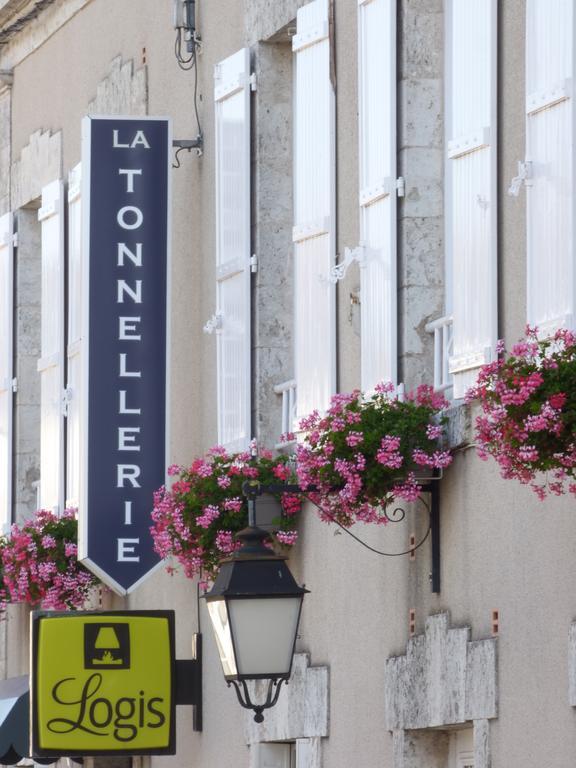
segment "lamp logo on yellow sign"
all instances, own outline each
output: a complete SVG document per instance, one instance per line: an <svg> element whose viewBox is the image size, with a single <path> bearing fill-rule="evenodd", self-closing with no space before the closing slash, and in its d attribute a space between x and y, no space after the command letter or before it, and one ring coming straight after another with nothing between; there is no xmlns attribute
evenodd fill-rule
<svg viewBox="0 0 576 768"><path fill-rule="evenodd" d="M117 754L174 754L174 613L170 611L71 613L36 612L32 616L32 754L39 757L46 756Z"/></svg>

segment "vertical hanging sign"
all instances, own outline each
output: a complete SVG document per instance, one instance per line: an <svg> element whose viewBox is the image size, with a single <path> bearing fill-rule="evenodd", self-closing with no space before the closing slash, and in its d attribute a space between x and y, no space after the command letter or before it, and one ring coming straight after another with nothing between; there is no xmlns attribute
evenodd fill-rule
<svg viewBox="0 0 576 768"><path fill-rule="evenodd" d="M83 123L83 228L85 261L83 275L83 343L82 461L79 556L84 564L120 595L131 591L158 563L149 529L154 490L164 483L167 417L166 399L167 385L168 230L170 125L166 118L86 117Z"/></svg>

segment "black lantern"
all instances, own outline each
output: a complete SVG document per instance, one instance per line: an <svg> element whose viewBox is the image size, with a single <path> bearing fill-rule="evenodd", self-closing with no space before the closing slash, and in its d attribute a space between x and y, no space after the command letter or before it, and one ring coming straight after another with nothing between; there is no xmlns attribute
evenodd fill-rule
<svg viewBox="0 0 576 768"><path fill-rule="evenodd" d="M238 534L243 546L230 558L223 561L213 587L205 596L226 681L235 688L240 704L244 707L255 711L255 722L263 722L262 711L276 705L282 682L289 680L303 597L307 590L297 584L285 562L286 558L278 555L263 543L268 536L265 531L254 526L251 514L251 525ZM246 680L269 679L266 698L263 704L256 704L251 701Z"/></svg>

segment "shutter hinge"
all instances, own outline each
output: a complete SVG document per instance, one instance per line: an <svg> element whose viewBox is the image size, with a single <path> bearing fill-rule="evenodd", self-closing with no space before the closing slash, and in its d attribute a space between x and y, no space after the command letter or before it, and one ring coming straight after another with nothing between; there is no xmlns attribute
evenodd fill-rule
<svg viewBox="0 0 576 768"><path fill-rule="evenodd" d="M257 90L257 80L256 73L252 73L249 78L249 83L251 91L254 92Z"/></svg>
<svg viewBox="0 0 576 768"><path fill-rule="evenodd" d="M527 187L532 185L532 161L527 160L523 162L519 160L518 165L518 175L513 178L507 191L510 196L518 197L523 182Z"/></svg>
<svg viewBox="0 0 576 768"><path fill-rule="evenodd" d="M69 404L73 397L73 388L67 388L63 390L62 401L62 415L67 418L69 411Z"/></svg>
<svg viewBox="0 0 576 768"><path fill-rule="evenodd" d="M15 232L12 237L12 243L15 248L18 246L18 234L19 233Z"/></svg>
<svg viewBox="0 0 576 768"><path fill-rule="evenodd" d="M258 262L257 255L253 254L250 259L250 269L252 273L256 273L258 269Z"/></svg>
<svg viewBox="0 0 576 768"><path fill-rule="evenodd" d="M204 333L211 334L221 329L222 327L222 314L216 313L204 324L203 329Z"/></svg>
<svg viewBox="0 0 576 768"><path fill-rule="evenodd" d="M16 393L18 390L18 386L17 379L16 377L11 380L11 388L13 393Z"/></svg>
<svg viewBox="0 0 576 768"><path fill-rule="evenodd" d="M405 181L404 177L401 176L397 178L396 183L397 196L400 197L404 197L405 195Z"/></svg>

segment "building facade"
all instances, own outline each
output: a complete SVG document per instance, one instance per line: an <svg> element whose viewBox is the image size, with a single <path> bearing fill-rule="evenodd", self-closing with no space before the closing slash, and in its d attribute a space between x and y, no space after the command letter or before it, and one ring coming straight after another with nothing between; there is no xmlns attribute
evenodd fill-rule
<svg viewBox="0 0 576 768"><path fill-rule="evenodd" d="M576 323L573 142L574 8L569 0L195 0L196 43L175 48L172 0L0 0L0 513L4 529L41 508L78 506L82 344L81 125L85 115L169 116L174 139L195 145L174 148L172 155L168 463L188 464L215 443L242 450L253 438L272 449L312 409L326 410L331 395L388 381L407 390L432 382L450 398L450 441L455 458L440 480L439 588L432 592L430 541L406 557L383 557L321 520L310 503L305 504L290 567L307 589L291 682L259 726L227 690L196 583L158 569L128 597L106 595L103 604L111 608L176 609L178 658L190 658L192 632L204 632L203 731L193 732L190 709L179 708L176 757L133 758L144 765L268 768L483 768L509 766L569 767L576 756L576 622L573 501L564 496L540 502L528 488L501 478L495 463L480 461L473 446L475 406L462 400L482 364L494 358L498 338L514 344L528 323L551 330ZM376 551L401 552L423 537L428 524L426 504L415 503L400 526L357 525L353 532ZM0 646L4 677L28 672L28 618L25 606L9 606Z"/></svg>

